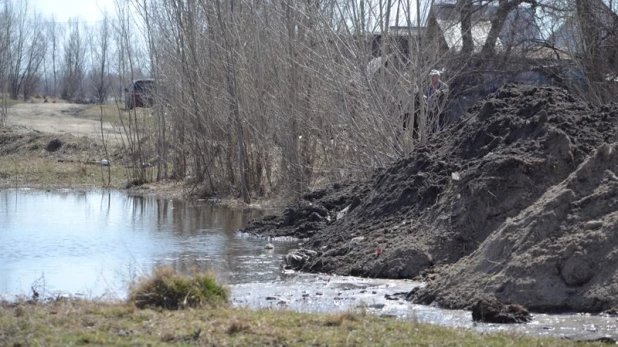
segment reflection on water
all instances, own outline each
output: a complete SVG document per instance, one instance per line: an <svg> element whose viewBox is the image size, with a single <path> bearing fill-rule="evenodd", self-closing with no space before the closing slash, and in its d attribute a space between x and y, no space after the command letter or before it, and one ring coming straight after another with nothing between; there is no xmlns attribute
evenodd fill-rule
<svg viewBox="0 0 618 347"><path fill-rule="evenodd" d="M125 295L128 283L137 276L149 272L156 265L164 264L188 274L196 270L212 269L224 283L231 284L273 280L279 277L280 255L290 248L295 247L295 243L278 243L274 251L264 251L264 241L239 236L234 232L250 219L258 216L261 212L253 210L240 211L199 203L192 203L143 197L131 197L116 191L93 191L85 192L67 191L8 190L0 192L0 292L6 296L29 294L33 283L48 294L63 293L80 293L90 297L98 297L104 294L121 297Z"/></svg>

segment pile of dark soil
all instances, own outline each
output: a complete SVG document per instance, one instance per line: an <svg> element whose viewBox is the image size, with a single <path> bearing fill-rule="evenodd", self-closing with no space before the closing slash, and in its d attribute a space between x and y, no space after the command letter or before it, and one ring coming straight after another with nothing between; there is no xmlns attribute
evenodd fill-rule
<svg viewBox="0 0 618 347"><path fill-rule="evenodd" d="M494 296L501 301L520 304L537 311L560 310L599 311L618 304L618 287L610 285L617 279L613 245L610 230L617 231L611 218L618 202L613 194L615 165L603 164L603 159L613 159L613 146L601 145L615 141L618 116L618 105L597 107L579 101L559 88L507 85L468 111L457 124L431 138L427 145L389 168L379 172L368 182L347 185L308 194L303 203L279 216L252 222L245 231L274 236L295 236L307 239L304 246L318 251L317 256L303 264L303 270L370 277L405 278L425 275L430 284L416 295L424 302L437 301L446 307L470 307L482 297Z"/></svg>

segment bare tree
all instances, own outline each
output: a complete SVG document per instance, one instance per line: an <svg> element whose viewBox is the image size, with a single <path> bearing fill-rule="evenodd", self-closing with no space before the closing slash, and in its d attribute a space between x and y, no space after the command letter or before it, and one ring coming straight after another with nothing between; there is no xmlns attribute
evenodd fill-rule
<svg viewBox="0 0 618 347"><path fill-rule="evenodd" d="M47 92L48 94L57 95L58 89L58 49L60 45L59 41L63 34L63 27L52 17L47 23L47 39L51 61L51 70L51 77L53 83ZM48 77L46 75L46 80Z"/></svg>
<svg viewBox="0 0 618 347"><path fill-rule="evenodd" d="M473 0L459 0L459 5L461 9L460 13L462 45L462 54L467 55L472 55L474 48L474 41L473 39L472 28Z"/></svg>
<svg viewBox="0 0 618 347"><path fill-rule="evenodd" d="M0 2L1 7L0 10L0 125L4 125L6 123L8 111L7 95L8 85L8 79L10 60L10 34L12 17L10 15L10 6L9 2L5 0L4 2Z"/></svg>
<svg viewBox="0 0 618 347"><path fill-rule="evenodd" d="M11 44L9 48L10 63L9 66L9 94L12 99L17 99L21 90L23 80L22 78L22 74L26 52L27 39L29 35L27 21L28 4L27 0L19 1L16 9L11 7L9 14L12 17L9 29L9 40Z"/></svg>
<svg viewBox="0 0 618 347"><path fill-rule="evenodd" d="M107 99L110 92L110 88L111 82L109 74L110 74L110 64L109 60L110 56L111 40L111 29L109 16L106 12L98 28L92 35L94 39L91 49L91 80L93 84L92 88L94 97L98 103L103 104Z"/></svg>
<svg viewBox="0 0 618 347"><path fill-rule="evenodd" d="M461 55L445 51L441 41L425 32L426 14L434 2L417 0L303 1L178 0L170 2L155 0L133 0L145 25L151 75L156 75L165 90L160 96L164 119L158 116L157 147L168 149L173 176L179 178L189 177L198 185L203 185L203 194L235 194L248 201L251 194L282 193L292 199L313 185L347 177L366 177L374 168L384 166L412 151L417 144L424 144L437 130L435 115L427 112L424 102L400 104L400 97L423 99L430 69L446 67L451 79L473 68ZM484 54L494 56L496 61L508 55L496 48L506 18L519 6L531 5L532 1L508 0L478 2L460 0L457 14L467 57L476 59L479 55L472 33L479 6L492 6L498 9L492 20ZM403 126L402 113L414 114L410 127ZM124 59L131 59L133 53L126 52ZM158 158L168 157L159 149Z"/></svg>
<svg viewBox="0 0 618 347"><path fill-rule="evenodd" d="M26 52L27 54L25 62L25 66L21 74L21 83L24 101L25 100L38 91L41 79L41 70L47 50L47 42L45 36L43 23L40 15L33 14L30 20L31 35L27 43Z"/></svg>
<svg viewBox="0 0 618 347"><path fill-rule="evenodd" d="M81 34L81 27L79 19L74 18L68 22L68 36L64 44L64 60L61 72L61 92L60 94L63 99L70 100L78 99L83 97L82 83L85 75L85 62L86 46L83 38Z"/></svg>
<svg viewBox="0 0 618 347"><path fill-rule="evenodd" d="M495 54L495 49L499 34L502 30L506 19L510 12L512 11L523 3L529 4L532 6L537 6L538 4L536 0L499 0L496 14L491 21L491 27L481 52L482 55L491 55Z"/></svg>

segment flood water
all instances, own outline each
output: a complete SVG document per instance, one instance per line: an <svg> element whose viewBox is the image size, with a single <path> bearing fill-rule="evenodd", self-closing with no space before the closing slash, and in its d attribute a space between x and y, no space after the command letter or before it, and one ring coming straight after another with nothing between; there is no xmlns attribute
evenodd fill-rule
<svg viewBox="0 0 618 347"><path fill-rule="evenodd" d="M80 192L70 191L0 190L0 293L7 295L29 295L32 285L50 295L61 293L84 295L90 298L98 298L103 296L122 297L126 294L127 286L137 276L150 273L154 266L168 265L185 273L213 270L222 282L230 284L276 280L279 276L279 254L296 244L279 242L277 252L264 252L265 241L239 236L236 231L252 218L257 217L261 212L254 210L234 210L210 205L206 202L191 203L142 197L131 197L119 191L98 191Z"/></svg>
<svg viewBox="0 0 618 347"><path fill-rule="evenodd" d="M517 325L476 324L472 322L470 312L448 310L412 304L392 295L405 292L423 284L414 282L292 273L283 273L280 269L281 258L289 249L298 247L299 241L285 240L272 240L275 250L265 250L266 241L235 232L249 220L264 213L256 210L235 210L211 205L207 202L195 203L129 196L119 191L47 191L22 189L0 191L0 299L12 299L18 296L30 296L33 288L45 297L62 295L81 296L93 299L125 299L129 283L139 276L150 273L155 266L167 265L185 273L210 270L231 289L232 303L236 306L257 309L288 309L309 312L335 312L361 310L407 319L481 331L503 331L575 339L618 338L618 318L583 315L535 315L532 323Z"/></svg>

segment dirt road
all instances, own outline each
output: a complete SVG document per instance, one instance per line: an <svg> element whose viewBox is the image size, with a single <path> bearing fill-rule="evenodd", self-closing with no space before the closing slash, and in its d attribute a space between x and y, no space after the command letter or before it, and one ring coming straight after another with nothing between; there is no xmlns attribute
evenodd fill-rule
<svg viewBox="0 0 618 347"><path fill-rule="evenodd" d="M27 131L32 130L53 134L71 134L75 136L84 136L99 141L101 140L101 124L97 116L96 106L90 105L81 105L65 103L25 103L15 105L9 109L8 124ZM109 123L104 121L103 128L106 138L110 141L120 141L120 132Z"/></svg>

